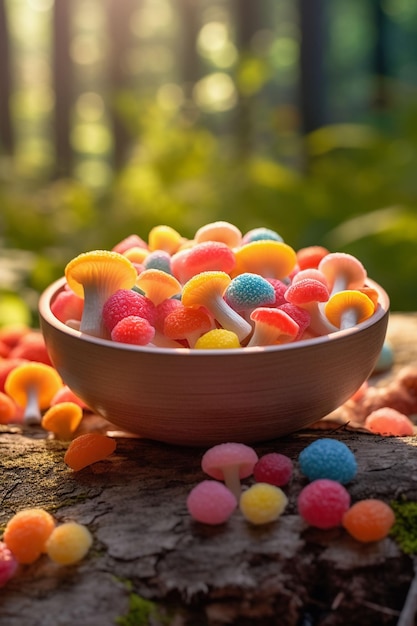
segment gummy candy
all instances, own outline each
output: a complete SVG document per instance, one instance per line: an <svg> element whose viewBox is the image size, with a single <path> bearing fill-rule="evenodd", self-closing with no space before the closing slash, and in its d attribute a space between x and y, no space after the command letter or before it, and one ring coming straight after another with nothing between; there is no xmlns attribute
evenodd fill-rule
<svg viewBox="0 0 417 626"><path fill-rule="evenodd" d="M262 456L254 466L254 477L257 482L262 482L272 484L280 487L286 485L291 478L293 471L293 464L291 460L288 456L278 453L272 452Z"/></svg>
<svg viewBox="0 0 417 626"><path fill-rule="evenodd" d="M337 481L343 484L348 483L355 475L357 471L357 463L354 455L347 445L338 440L329 438L322 438L314 441L301 451L298 459L301 471L309 480L313 480L321 478L326 478Z"/></svg>
<svg viewBox="0 0 417 626"><path fill-rule="evenodd" d="M371 542L380 540L387 536L395 521L395 516L394 512L390 506L384 502L378 499L367 499L355 502L343 516L342 524L349 534L359 541L364 542Z"/></svg>
<svg viewBox="0 0 417 626"><path fill-rule="evenodd" d="M315 480L303 488L299 494L297 501L298 509L300 516L310 525L322 529L327 529L341 525L343 517L349 508L350 504L350 495L344 486L336 481L324 478Z"/></svg>
<svg viewBox="0 0 417 626"><path fill-rule="evenodd" d="M221 524L227 521L237 506L237 500L234 494L222 483L215 480L204 480L194 487L190 492L187 498L187 507L190 514L196 521L212 525L216 525Z"/></svg>
<svg viewBox="0 0 417 626"><path fill-rule="evenodd" d="M277 486L267 483L258 482L242 492L239 503L240 509L245 518L252 523L258 525L269 523L277 519L283 512L287 506L288 500L284 492Z"/></svg>
<svg viewBox="0 0 417 626"><path fill-rule="evenodd" d="M116 443L113 438L95 432L91 432L79 436L72 440L64 456L64 461L73 471L78 471L96 462L104 459L112 454L116 448Z"/></svg>
<svg viewBox="0 0 417 626"><path fill-rule="evenodd" d="M91 546L93 541L92 536L87 527L75 522L69 522L56 526L50 535L46 543L46 551L49 557L55 562L62 565L70 565L78 562L84 558Z"/></svg>
<svg viewBox="0 0 417 626"><path fill-rule="evenodd" d="M26 564L32 563L38 559L41 553L45 551L45 545L51 533L55 527L55 521L51 515L45 510L38 508L25 509L15 514L7 523L3 537L4 542L19 563Z"/></svg>

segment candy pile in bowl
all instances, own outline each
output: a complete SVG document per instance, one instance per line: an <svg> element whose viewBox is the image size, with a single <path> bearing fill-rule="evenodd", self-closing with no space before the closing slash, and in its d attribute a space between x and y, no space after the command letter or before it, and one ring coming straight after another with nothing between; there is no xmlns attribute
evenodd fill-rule
<svg viewBox="0 0 417 626"><path fill-rule="evenodd" d="M122 428L156 440L187 445L205 445L233 439L248 442L264 440L305 427L338 407L354 393L370 374L384 342L390 301L384 290L368 277L363 264L354 256L313 245L296 251L276 232L263 226L243 233L233 223L219 221L201 226L189 240L167 225L154 226L145 240L137 234L130 235L110 249L80 253L67 264L64 277L46 289L39 302L41 326L51 359L66 384L93 409Z"/></svg>

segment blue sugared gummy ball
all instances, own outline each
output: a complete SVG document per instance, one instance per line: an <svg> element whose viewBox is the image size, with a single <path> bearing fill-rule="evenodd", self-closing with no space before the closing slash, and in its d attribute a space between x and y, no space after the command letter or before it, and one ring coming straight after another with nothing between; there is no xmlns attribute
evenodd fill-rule
<svg viewBox="0 0 417 626"><path fill-rule="evenodd" d="M302 473L311 481L324 478L333 480L345 485L356 475L357 469L357 463L354 455L348 446L339 440L328 438L322 438L315 441L302 450L299 456L299 466Z"/></svg>

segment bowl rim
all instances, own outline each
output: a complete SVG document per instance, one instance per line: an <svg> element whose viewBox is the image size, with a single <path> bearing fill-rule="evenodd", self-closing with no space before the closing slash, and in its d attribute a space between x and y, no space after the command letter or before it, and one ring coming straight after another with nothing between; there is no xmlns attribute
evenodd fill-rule
<svg viewBox="0 0 417 626"><path fill-rule="evenodd" d="M82 340L92 344L109 348L144 354L187 356L202 356L213 357L223 356L228 357L245 354L255 354L271 352L283 352L315 346L348 337L369 328L389 314L390 300L386 291L376 282L370 278L366 278L366 286L373 288L378 292L378 307L371 317L349 329L339 330L316 337L278 345L259 346L224 349L218 349L174 348L154 346L141 346L114 341L89 335L68 326L55 317L51 310L50 305L56 295L63 290L66 283L65 277L61 277L52 283L41 293L38 303L38 312L41 319L57 330L74 338Z"/></svg>

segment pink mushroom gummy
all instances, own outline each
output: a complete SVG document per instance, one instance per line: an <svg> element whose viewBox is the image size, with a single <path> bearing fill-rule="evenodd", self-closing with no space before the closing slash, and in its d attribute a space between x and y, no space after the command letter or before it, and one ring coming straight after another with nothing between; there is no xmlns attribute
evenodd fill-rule
<svg viewBox="0 0 417 626"><path fill-rule="evenodd" d="M210 476L220 481L224 481L225 484L235 496L238 501L240 497L241 489L240 479L248 477L252 475L255 464L258 460L258 456L254 449L244 444L240 443L229 442L216 445L207 450L202 457L201 466L204 472Z"/></svg>
<svg viewBox="0 0 417 626"><path fill-rule="evenodd" d="M326 277L331 295L339 291L350 289L357 289L363 287L367 277L367 273L361 262L354 256L346 253L336 252L325 255L319 263L318 268Z"/></svg>
<svg viewBox="0 0 417 626"><path fill-rule="evenodd" d="M187 500L187 507L190 514L196 521L211 525L217 525L225 523L229 518L237 507L238 502L234 494L222 483L215 480L204 480L193 488L189 494Z"/></svg>

